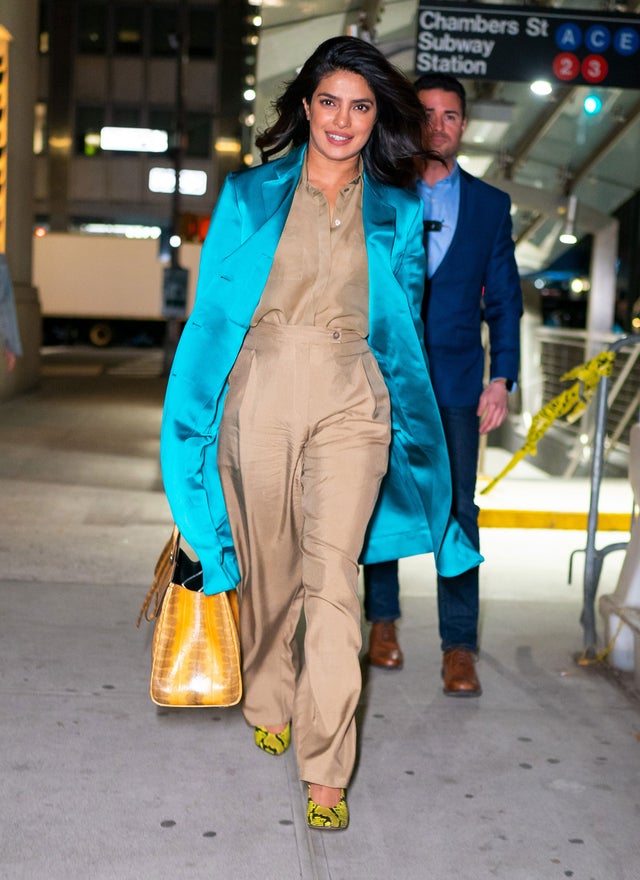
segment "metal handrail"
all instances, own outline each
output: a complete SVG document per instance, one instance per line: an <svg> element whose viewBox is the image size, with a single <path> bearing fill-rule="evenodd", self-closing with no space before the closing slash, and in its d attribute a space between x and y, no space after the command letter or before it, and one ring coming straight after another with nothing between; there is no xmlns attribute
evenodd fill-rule
<svg viewBox="0 0 640 880"><path fill-rule="evenodd" d="M611 552L626 549L628 542L617 542L598 549L596 545L596 539L600 485L602 480L605 452L606 426L609 403L608 387L610 378L605 376L600 380L596 401L596 419L592 455L590 501L587 524L586 548L574 550L571 554L569 565L569 583L571 579L572 565L574 554L585 552L585 561L583 591L583 607L580 620L584 630L584 658L590 660L597 659L597 636L595 620L595 600L604 558ZM624 336L609 345L607 350L617 352L622 349L640 344L640 336Z"/></svg>
<svg viewBox="0 0 640 880"><path fill-rule="evenodd" d="M623 433L631 421L640 404L640 389L639 389L619 419L605 446L603 454L605 460L610 452L615 448ZM617 399L620 393L640 356L640 349L636 349L631 353L607 394L607 414ZM567 477L573 476L581 458L582 442L580 441L573 453L569 464L563 475ZM595 442L595 427L593 424L588 433L589 438L588 443L592 446ZM636 336L619 338L616 343L613 343L607 347L612 350L614 345L621 342L636 339ZM629 346L634 345L630 341Z"/></svg>

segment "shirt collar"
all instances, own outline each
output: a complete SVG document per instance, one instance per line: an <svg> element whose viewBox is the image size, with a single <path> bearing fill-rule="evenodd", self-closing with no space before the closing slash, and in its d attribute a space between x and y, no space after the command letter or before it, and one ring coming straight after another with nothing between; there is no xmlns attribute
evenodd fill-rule
<svg viewBox="0 0 640 880"><path fill-rule="evenodd" d="M454 158L452 171L445 177L435 183L433 187L428 184L420 177L416 180L415 187L417 189L424 188L432 191L437 186L444 188L445 187L455 187L458 183L460 176L459 166L456 159Z"/></svg>

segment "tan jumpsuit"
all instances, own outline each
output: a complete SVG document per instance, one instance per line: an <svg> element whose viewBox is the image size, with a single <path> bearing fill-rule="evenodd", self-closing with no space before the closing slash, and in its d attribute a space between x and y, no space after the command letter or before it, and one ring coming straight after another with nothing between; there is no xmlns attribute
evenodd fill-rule
<svg viewBox="0 0 640 880"><path fill-rule="evenodd" d="M381 373L365 339L368 332L368 270L361 211L362 181L361 175L339 193L332 218L324 194L307 182L305 166L253 323L232 371L220 429L218 464L242 579L239 591L245 718L251 725L274 726L292 720L293 737L301 780L342 788L349 783L355 759L356 736L354 715L361 690L359 655L361 641L357 562L387 463L390 434L389 397ZM302 610L306 624L303 663L297 655L295 635Z"/></svg>

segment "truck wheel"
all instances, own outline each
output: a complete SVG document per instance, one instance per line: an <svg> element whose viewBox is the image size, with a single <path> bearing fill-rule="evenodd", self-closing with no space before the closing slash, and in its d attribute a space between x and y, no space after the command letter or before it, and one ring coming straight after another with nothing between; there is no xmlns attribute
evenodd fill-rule
<svg viewBox="0 0 640 880"><path fill-rule="evenodd" d="M99 347L106 347L113 341L113 330L110 324L105 322L98 322L91 325L89 332L89 339L92 345Z"/></svg>

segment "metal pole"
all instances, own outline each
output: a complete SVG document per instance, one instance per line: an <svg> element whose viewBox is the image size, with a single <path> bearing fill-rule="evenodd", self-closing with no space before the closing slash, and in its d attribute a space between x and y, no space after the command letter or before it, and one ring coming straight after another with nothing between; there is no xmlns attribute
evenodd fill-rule
<svg viewBox="0 0 640 880"><path fill-rule="evenodd" d="M598 510L600 486L602 477L604 453L604 442L606 429L608 377L602 377L597 391L596 424L593 446L590 503L588 515L584 578L582 622L584 633L585 656L592 660L597 654L597 639L595 623L595 599L602 561L595 547L595 542L598 523Z"/></svg>
<svg viewBox="0 0 640 880"><path fill-rule="evenodd" d="M189 38L188 0L180 0L178 8L178 24L176 38L176 59L175 130L173 148L173 160L175 176L175 183L172 202L172 217L171 230L173 235L177 235L180 223L180 199L179 176L182 168L186 135L185 126L185 92L186 66L188 62ZM171 248L171 264L175 267L180 267L180 250L179 245Z"/></svg>
<svg viewBox="0 0 640 880"><path fill-rule="evenodd" d="M186 133L185 118L186 101L185 96L186 67L188 62L189 44L189 0L179 0L177 27L175 37L176 61L175 128L171 150L174 168L174 190L172 199L171 236L173 240L178 236L180 223L180 193L179 180L183 162ZM178 318L171 316L167 318L165 332L163 362L163 376L169 376L180 334L180 322ZM180 245L171 243L170 248L171 268L180 269Z"/></svg>

